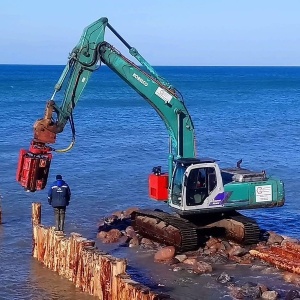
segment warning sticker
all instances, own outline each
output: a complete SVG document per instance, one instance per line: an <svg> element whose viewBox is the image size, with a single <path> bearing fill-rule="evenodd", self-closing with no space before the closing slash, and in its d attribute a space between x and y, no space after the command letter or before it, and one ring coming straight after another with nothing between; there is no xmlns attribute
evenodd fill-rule
<svg viewBox="0 0 300 300"><path fill-rule="evenodd" d="M172 95L171 95L166 91L163 89L159 87L158 87L156 91L155 90L155 94L167 103L169 103L172 99Z"/></svg>
<svg viewBox="0 0 300 300"><path fill-rule="evenodd" d="M272 186L270 185L265 185L261 186L257 186L255 187L256 197L256 202L272 201Z"/></svg>

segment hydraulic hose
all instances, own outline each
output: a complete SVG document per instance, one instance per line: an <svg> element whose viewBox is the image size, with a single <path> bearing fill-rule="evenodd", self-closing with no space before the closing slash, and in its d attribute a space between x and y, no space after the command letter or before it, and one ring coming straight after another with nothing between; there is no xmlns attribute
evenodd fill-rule
<svg viewBox="0 0 300 300"><path fill-rule="evenodd" d="M75 135L74 137L73 135L72 140L70 144L67 148L61 149L55 150L57 149L53 149L53 151L60 153L64 153L70 151L73 147L75 143Z"/></svg>
<svg viewBox="0 0 300 300"><path fill-rule="evenodd" d="M57 150L53 149L53 151L60 153L64 153L70 151L73 147L75 143L75 138L76 134L74 121L73 118L73 114L71 113L69 120L72 132L72 140L70 144L67 148Z"/></svg>

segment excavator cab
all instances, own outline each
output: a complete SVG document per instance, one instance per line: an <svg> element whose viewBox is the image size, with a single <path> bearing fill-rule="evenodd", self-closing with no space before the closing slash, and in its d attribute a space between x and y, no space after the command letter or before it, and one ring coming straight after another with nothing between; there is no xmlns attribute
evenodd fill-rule
<svg viewBox="0 0 300 300"><path fill-rule="evenodd" d="M175 161L175 167L170 185L169 205L177 210L180 214L199 213L199 210L209 209L218 206L222 207L223 206L225 194L220 169L213 159L197 159L191 158L193 159L179 159Z"/></svg>

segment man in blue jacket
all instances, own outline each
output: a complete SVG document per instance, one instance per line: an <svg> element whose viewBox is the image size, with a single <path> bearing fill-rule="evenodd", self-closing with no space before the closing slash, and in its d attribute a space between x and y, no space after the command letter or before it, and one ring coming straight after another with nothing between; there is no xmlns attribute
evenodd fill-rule
<svg viewBox="0 0 300 300"><path fill-rule="evenodd" d="M61 175L57 175L56 177L56 181L53 182L49 189L48 194L48 203L54 208L55 220L55 230L62 231L64 230L64 226L65 216L66 207L68 206L70 201L71 193L70 189L67 183L63 180Z"/></svg>

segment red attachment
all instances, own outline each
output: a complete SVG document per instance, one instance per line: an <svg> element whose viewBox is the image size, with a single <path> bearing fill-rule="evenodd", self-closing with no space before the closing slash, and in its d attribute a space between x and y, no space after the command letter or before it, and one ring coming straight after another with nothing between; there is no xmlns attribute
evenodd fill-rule
<svg viewBox="0 0 300 300"><path fill-rule="evenodd" d="M34 192L37 190L41 190L45 188L47 181L50 166L52 157L51 148L41 143L37 143L33 141L30 146L29 151L22 149L20 150L17 170L16 179L21 185L23 187L27 190Z"/></svg>
<svg viewBox="0 0 300 300"><path fill-rule="evenodd" d="M149 177L149 197L155 200L162 201L167 201L168 199L168 174L159 174L161 175L150 174Z"/></svg>

